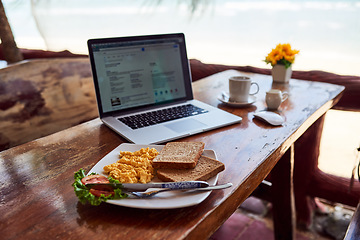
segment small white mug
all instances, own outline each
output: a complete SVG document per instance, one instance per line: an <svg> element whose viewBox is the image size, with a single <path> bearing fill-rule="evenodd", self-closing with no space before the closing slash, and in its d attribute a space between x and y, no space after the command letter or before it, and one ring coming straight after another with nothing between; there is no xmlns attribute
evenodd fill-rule
<svg viewBox="0 0 360 240"><path fill-rule="evenodd" d="M285 101L288 97L288 93L286 92L281 92L281 90L276 89L272 89L267 92L266 93L266 103L269 110L277 110L281 103Z"/></svg>
<svg viewBox="0 0 360 240"><path fill-rule="evenodd" d="M230 101L235 102L240 102L238 103L244 102L248 102L249 96L258 93L259 90L259 86L256 82L252 82L250 78L249 77L241 76L234 76L229 78L229 93ZM257 90L254 92L250 93L250 88L253 84L257 86Z"/></svg>

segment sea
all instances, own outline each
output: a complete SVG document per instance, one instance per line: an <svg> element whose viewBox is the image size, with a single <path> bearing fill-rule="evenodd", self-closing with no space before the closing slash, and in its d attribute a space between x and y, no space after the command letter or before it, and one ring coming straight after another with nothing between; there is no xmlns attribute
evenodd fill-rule
<svg viewBox="0 0 360 240"><path fill-rule="evenodd" d="M18 46L24 48L31 48L57 51L66 50L76 53L87 53L86 41L90 38L112 37L177 32L185 33L189 58L195 58L206 63L213 63L270 68L264 61L266 55L279 43L290 43L293 49L300 50L293 65L293 70L322 70L347 75L360 75L360 1L350 0L304 0L275 1L261 0L176 0L108 0L104 1L92 0L2 0Z"/></svg>

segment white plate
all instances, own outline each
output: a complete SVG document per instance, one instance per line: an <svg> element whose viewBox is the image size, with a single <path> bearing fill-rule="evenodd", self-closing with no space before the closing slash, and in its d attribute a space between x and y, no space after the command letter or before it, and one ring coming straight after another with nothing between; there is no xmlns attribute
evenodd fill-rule
<svg viewBox="0 0 360 240"><path fill-rule="evenodd" d="M112 200L108 200L107 203L127 207L146 209L169 209L186 207L195 205L200 203L206 199L210 195L211 191L186 193L178 191L172 191L168 192L160 193L151 198L147 199L140 199L130 196L126 199ZM133 152L141 149L142 148L154 148L159 152L163 147L163 145L142 145L126 143L123 143L116 148L99 161L89 172L88 174L94 172L106 176L108 176L103 169L104 166L115 162L119 159L119 155L120 151L129 151ZM215 152L212 150L204 150L203 155L216 159L217 159ZM206 181L211 185L215 185L218 179L218 175ZM152 182L160 182L156 177Z"/></svg>
<svg viewBox="0 0 360 240"><path fill-rule="evenodd" d="M218 100L219 100L223 103L231 106L238 107L244 107L248 106L252 104L256 101L256 97L254 96L249 96L248 101L246 102L234 102L230 101L228 96L226 95L228 94L223 94L219 96L218 95Z"/></svg>

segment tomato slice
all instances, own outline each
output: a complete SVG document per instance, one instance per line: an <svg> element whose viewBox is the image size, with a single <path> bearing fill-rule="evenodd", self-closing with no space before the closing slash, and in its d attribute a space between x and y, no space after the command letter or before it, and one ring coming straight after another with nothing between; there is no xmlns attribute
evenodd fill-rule
<svg viewBox="0 0 360 240"><path fill-rule="evenodd" d="M105 176L99 175L89 175L85 177L80 181L84 184L84 185L90 183L109 183L109 181Z"/></svg>
<svg viewBox="0 0 360 240"><path fill-rule="evenodd" d="M94 186L88 191L92 194L97 197L100 197L102 193L104 196L114 195L114 192L113 187L109 186ZM100 175L89 175L85 177L80 181L85 185L85 184L94 183L109 183L109 179L104 176Z"/></svg>
<svg viewBox="0 0 360 240"><path fill-rule="evenodd" d="M90 193L97 197L100 197L101 195L102 194L106 196L106 197L108 196L116 194L114 193L115 192L109 189L103 189L103 190L91 188L89 191L90 191Z"/></svg>

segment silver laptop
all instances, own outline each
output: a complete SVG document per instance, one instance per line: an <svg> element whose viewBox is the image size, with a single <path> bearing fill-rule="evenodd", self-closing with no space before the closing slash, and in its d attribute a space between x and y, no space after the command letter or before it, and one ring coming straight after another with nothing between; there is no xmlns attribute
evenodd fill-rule
<svg viewBox="0 0 360 240"><path fill-rule="evenodd" d="M185 39L182 33L170 34L96 39L88 39L88 47L94 82L100 119L109 127L129 141L138 144L158 144L232 124L241 122L241 118L217 108L193 99L190 70L186 52Z"/></svg>

